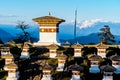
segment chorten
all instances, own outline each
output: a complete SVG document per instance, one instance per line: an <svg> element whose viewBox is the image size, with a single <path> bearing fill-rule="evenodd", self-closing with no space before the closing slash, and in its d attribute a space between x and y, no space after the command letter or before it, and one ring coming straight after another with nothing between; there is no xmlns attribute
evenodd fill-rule
<svg viewBox="0 0 120 80"><path fill-rule="evenodd" d="M4 70L8 71L8 75L6 79L7 80L18 80L19 76L19 73L17 65L13 62L13 63L5 65L4 68Z"/></svg>
<svg viewBox="0 0 120 80"><path fill-rule="evenodd" d="M81 54L81 50L83 47L84 46L78 43L73 45L70 47L74 48L74 57L81 57L82 55Z"/></svg>
<svg viewBox="0 0 120 80"><path fill-rule="evenodd" d="M12 63L13 63L13 60L14 58L12 54L7 54L1 57L5 59L5 65Z"/></svg>
<svg viewBox="0 0 120 80"><path fill-rule="evenodd" d="M111 61L112 59L112 64L116 69L115 73L118 74L120 74L120 56L116 54L110 57Z"/></svg>
<svg viewBox="0 0 120 80"><path fill-rule="evenodd" d="M4 45L2 45L1 48L1 56L8 54L10 54L10 45L6 44Z"/></svg>
<svg viewBox="0 0 120 80"><path fill-rule="evenodd" d="M58 45L57 45L53 43L53 44L50 45L46 48L49 48L49 56L50 58L54 58L58 55L57 54Z"/></svg>
<svg viewBox="0 0 120 80"><path fill-rule="evenodd" d="M103 79L101 80L113 80L113 74L115 70L116 72L116 68L112 66L111 67L109 64L105 65L104 65L99 68L102 70L103 74Z"/></svg>
<svg viewBox="0 0 120 80"><path fill-rule="evenodd" d="M58 60L58 64L57 71L63 71L64 69L65 64L66 62L67 56L62 53L63 54L58 54L57 56Z"/></svg>
<svg viewBox="0 0 120 80"><path fill-rule="evenodd" d="M57 42L57 34L59 31L59 24L63 22L65 22L65 20L52 16L51 16L50 12L48 16L39 17L32 20L36 22L40 25L39 36L39 40L36 44L35 42L34 45L39 46L44 46L52 44L54 41L54 43L59 45L61 44Z"/></svg>
<svg viewBox="0 0 120 80"><path fill-rule="evenodd" d="M51 74L52 66L50 66L47 62L43 67L43 75L41 80L52 80Z"/></svg>
<svg viewBox="0 0 120 80"><path fill-rule="evenodd" d="M29 42L25 42L23 48L23 50L22 50L20 58L30 58L29 51L29 50L31 43Z"/></svg>
<svg viewBox="0 0 120 80"><path fill-rule="evenodd" d="M109 47L107 45L102 42L101 42L96 46L98 53L97 54L103 58L106 57L106 49Z"/></svg>
<svg viewBox="0 0 120 80"><path fill-rule="evenodd" d="M69 70L73 71L72 72L72 76L71 80L81 80L80 74L83 70L83 67L79 65L75 64L74 65L70 65L69 68Z"/></svg>
<svg viewBox="0 0 120 80"><path fill-rule="evenodd" d="M102 57L100 56L95 54L91 56L88 58L90 60L91 64L90 70L89 68L90 73L99 73L100 71L98 62L100 62L98 61L102 59Z"/></svg>

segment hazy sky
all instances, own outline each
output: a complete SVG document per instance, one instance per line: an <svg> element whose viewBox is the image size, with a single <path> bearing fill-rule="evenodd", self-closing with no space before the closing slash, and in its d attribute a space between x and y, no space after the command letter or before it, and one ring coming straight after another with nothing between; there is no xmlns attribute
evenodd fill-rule
<svg viewBox="0 0 120 80"><path fill-rule="evenodd" d="M120 0L0 0L0 23L14 23L18 21L16 20L20 20L28 22L32 22L33 17L34 18L48 15L49 12L51 12L51 15L61 18L66 20L66 22L70 22L74 20L74 13L77 8L78 14L78 21L88 20L95 19L103 19L111 21L119 21L120 23Z"/></svg>

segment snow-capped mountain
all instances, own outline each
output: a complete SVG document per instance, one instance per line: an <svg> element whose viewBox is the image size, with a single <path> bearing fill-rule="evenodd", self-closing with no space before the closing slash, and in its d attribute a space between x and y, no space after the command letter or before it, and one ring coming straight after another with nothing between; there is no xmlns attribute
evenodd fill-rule
<svg viewBox="0 0 120 80"><path fill-rule="evenodd" d="M116 36L115 39L118 40L120 39L119 36L120 38L120 22L113 22L100 19L96 19L94 20L87 20L79 22L77 22L77 26L76 30L77 36L78 41L82 44L92 43L96 43L99 42L99 38L100 37L96 36L96 33L100 32L100 29L105 25L109 25L110 29L112 34ZM16 26L14 25L2 25L4 24L0 25L0 37L3 41L4 42L9 41L7 40L12 39L18 37L18 34L22 33L21 32L21 30L16 28ZM74 37L74 22L69 23L65 22L67 23L64 23L60 25L59 24L59 28L58 39L61 41L65 41L69 40L73 41ZM28 25L30 26L27 30L31 35L34 38L32 39L37 39L33 41L35 41L39 39L38 36L39 38L39 26L37 25ZM6 35L7 35L7 37L2 37ZM9 33L9 36L6 34Z"/></svg>

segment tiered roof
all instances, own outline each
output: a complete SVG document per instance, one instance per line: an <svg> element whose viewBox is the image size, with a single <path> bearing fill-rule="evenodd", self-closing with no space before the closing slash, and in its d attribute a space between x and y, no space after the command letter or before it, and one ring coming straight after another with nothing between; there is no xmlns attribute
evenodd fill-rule
<svg viewBox="0 0 120 80"><path fill-rule="evenodd" d="M102 43L97 44L96 47L99 48L103 48L101 49L105 48L105 49L109 47L105 44L101 42Z"/></svg>
<svg viewBox="0 0 120 80"><path fill-rule="evenodd" d="M7 55L3 55L2 58L9 59L13 59L14 58L12 54L5 54Z"/></svg>
<svg viewBox="0 0 120 80"><path fill-rule="evenodd" d="M63 54L59 54L58 53L57 58L60 59L64 60L68 57L62 53Z"/></svg>
<svg viewBox="0 0 120 80"><path fill-rule="evenodd" d="M50 12L48 16L46 16L35 18L34 17L33 21L38 22L39 25L42 26L48 26L57 25L58 26L61 22L65 22L65 20L52 16L51 16Z"/></svg>
<svg viewBox="0 0 120 80"><path fill-rule="evenodd" d="M116 71L116 68L108 64L109 65L104 65L100 67L101 70L105 72L112 72Z"/></svg>
<svg viewBox="0 0 120 80"><path fill-rule="evenodd" d="M94 61L98 61L102 59L102 57L98 55L95 54L89 57L89 60Z"/></svg>
<svg viewBox="0 0 120 80"><path fill-rule="evenodd" d="M58 49L60 47L58 45L53 43L53 44L50 45L46 48L53 49Z"/></svg>
<svg viewBox="0 0 120 80"><path fill-rule="evenodd" d="M120 56L116 54L116 55L111 56L110 59L114 61L120 61Z"/></svg>
<svg viewBox="0 0 120 80"><path fill-rule="evenodd" d="M74 64L69 66L69 70L79 71L83 71L83 67L77 64Z"/></svg>
<svg viewBox="0 0 120 80"><path fill-rule="evenodd" d="M18 69L18 66L14 63L10 63L12 64L8 64L3 67L6 69Z"/></svg>
<svg viewBox="0 0 120 80"><path fill-rule="evenodd" d="M70 47L75 48L83 48L83 45L82 45L78 43L76 44L74 44Z"/></svg>

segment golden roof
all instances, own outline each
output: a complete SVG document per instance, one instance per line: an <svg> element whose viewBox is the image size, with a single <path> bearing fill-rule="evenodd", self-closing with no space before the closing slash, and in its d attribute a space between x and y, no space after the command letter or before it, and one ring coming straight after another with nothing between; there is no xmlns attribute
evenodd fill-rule
<svg viewBox="0 0 120 80"><path fill-rule="evenodd" d="M53 43L53 44L50 45L46 48L53 49L58 49L59 46L58 45Z"/></svg>
<svg viewBox="0 0 120 80"><path fill-rule="evenodd" d="M5 54L7 55L3 55L2 58L9 59L10 59L14 58L12 54Z"/></svg>
<svg viewBox="0 0 120 80"><path fill-rule="evenodd" d="M70 47L75 48L83 48L83 45L82 45L78 43L76 44L74 44Z"/></svg>
<svg viewBox="0 0 120 80"><path fill-rule="evenodd" d="M18 66L14 63L10 63L12 64L8 64L4 66L4 68L11 69L18 69Z"/></svg>
<svg viewBox="0 0 120 80"><path fill-rule="evenodd" d="M30 46L32 46L31 42L24 42L24 44L23 48L30 48Z"/></svg>
<svg viewBox="0 0 120 80"><path fill-rule="evenodd" d="M95 54L91 56L87 59L94 61L98 61L102 59L102 57L98 55Z"/></svg>
<svg viewBox="0 0 120 80"><path fill-rule="evenodd" d="M63 54L57 54L57 58L60 59L64 60L68 57L62 53Z"/></svg>
<svg viewBox="0 0 120 80"><path fill-rule="evenodd" d="M105 44L101 42L102 43L97 44L96 47L99 48L107 48L109 47Z"/></svg>
<svg viewBox="0 0 120 80"><path fill-rule="evenodd" d="M65 22L65 20L52 16L49 14L48 16L38 17L38 18L34 18L33 21L38 22L40 25L46 25L49 26L49 25L53 25L53 24L59 25L61 22ZM48 25L47 24L48 24Z"/></svg>

